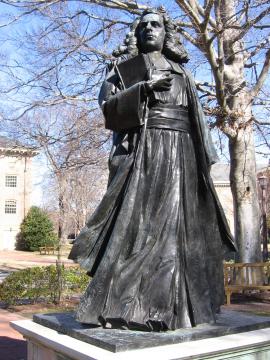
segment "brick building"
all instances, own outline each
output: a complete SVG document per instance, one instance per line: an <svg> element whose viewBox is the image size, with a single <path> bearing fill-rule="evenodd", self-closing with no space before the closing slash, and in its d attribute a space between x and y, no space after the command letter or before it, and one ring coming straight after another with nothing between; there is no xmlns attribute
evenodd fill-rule
<svg viewBox="0 0 270 360"><path fill-rule="evenodd" d="M31 173L32 163L32 159L37 153L37 152L25 147L18 143L10 140L6 137L0 136L0 250L7 249L15 249L16 236L19 231L19 227L29 208L31 206L30 199L32 188L32 177Z"/></svg>

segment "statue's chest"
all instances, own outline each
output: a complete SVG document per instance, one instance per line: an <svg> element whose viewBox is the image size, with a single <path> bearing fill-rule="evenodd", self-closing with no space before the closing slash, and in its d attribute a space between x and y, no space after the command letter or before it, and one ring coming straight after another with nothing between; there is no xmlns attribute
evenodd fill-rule
<svg viewBox="0 0 270 360"><path fill-rule="evenodd" d="M186 107L188 106L187 95L187 87L185 75L182 73L177 73L172 69L167 67L162 69L163 68L159 69L155 67L152 70L151 78L156 79L160 78L164 74L173 76L172 85L169 91L155 92L152 100L155 101L177 105L181 106Z"/></svg>

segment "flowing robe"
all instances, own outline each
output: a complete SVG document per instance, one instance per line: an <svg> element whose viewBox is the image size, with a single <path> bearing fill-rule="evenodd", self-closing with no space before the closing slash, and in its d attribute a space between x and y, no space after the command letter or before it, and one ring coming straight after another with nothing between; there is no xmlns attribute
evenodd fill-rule
<svg viewBox="0 0 270 360"><path fill-rule="evenodd" d="M173 106L172 116L155 119L154 112L144 94L143 82L138 83L127 89L119 90L119 79L114 71L109 74L102 87L100 96L104 114L106 127L117 132L109 160L110 172L108 189L100 204L75 241L70 257L81 264L93 278L83 296L77 312L77 319L84 323L156 331L195 326L199 323L213 323L224 297L222 259L224 249L235 250L234 244L223 212L216 195L212 181L209 175L209 166L216 160L216 155L207 126L204 119L193 80L188 72L176 63L167 60L173 77L182 77L185 81L185 92L188 103L188 124L181 129L176 117L177 106Z"/></svg>

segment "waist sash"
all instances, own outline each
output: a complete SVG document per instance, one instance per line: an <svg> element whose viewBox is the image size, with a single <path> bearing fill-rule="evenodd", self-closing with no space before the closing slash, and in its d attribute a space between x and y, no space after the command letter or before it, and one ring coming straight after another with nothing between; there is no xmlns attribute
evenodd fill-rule
<svg viewBox="0 0 270 360"><path fill-rule="evenodd" d="M160 128L169 129L187 132L191 130L188 113L188 110L183 108L171 106L172 107L158 105L154 107L149 110L147 125L147 128Z"/></svg>

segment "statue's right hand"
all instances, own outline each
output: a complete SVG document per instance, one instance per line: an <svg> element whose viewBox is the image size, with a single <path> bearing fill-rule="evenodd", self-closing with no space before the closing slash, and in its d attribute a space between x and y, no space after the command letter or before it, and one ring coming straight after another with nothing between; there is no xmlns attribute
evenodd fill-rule
<svg viewBox="0 0 270 360"><path fill-rule="evenodd" d="M172 85L172 79L173 79L171 75L162 75L160 78L147 81L146 83L145 81L145 89L147 94L149 94L153 91L169 91Z"/></svg>

